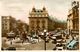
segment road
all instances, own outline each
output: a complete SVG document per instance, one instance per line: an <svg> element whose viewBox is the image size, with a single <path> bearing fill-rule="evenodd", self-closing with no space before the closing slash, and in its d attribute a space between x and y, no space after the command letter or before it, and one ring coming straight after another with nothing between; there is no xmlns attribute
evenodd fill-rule
<svg viewBox="0 0 80 52"><path fill-rule="evenodd" d="M5 42L3 42L2 46L3 48L7 48L11 46L17 47L15 48L18 50L44 50L44 41L43 40L39 42L34 44L29 43L25 43L21 44L23 43L18 43L14 44L14 42L12 45L8 44ZM53 44L50 42L48 43L46 43L46 49L49 50L53 50L51 49L55 48L55 44Z"/></svg>

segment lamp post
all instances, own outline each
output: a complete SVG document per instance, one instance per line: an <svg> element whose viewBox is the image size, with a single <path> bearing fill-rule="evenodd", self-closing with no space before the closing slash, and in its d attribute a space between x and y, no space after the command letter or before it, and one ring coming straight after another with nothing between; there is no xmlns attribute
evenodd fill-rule
<svg viewBox="0 0 80 52"><path fill-rule="evenodd" d="M46 34L47 30L44 30L44 42L45 40L44 46L45 51L46 49Z"/></svg>

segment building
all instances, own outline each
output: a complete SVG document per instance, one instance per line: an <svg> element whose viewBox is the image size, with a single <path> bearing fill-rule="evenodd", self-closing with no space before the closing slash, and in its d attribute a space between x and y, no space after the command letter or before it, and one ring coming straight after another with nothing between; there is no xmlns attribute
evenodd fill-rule
<svg viewBox="0 0 80 52"><path fill-rule="evenodd" d="M69 11L68 17L67 21L68 19L68 24L67 28L71 30L76 29L74 30L79 30L79 8L78 10L79 6L79 2L74 1L73 3L72 1L72 7Z"/></svg>
<svg viewBox="0 0 80 52"><path fill-rule="evenodd" d="M28 31L28 25L20 20L17 20L11 16L2 16L2 36L7 36L7 32L8 33L12 31L16 34L16 36L20 34L25 31L25 32Z"/></svg>
<svg viewBox="0 0 80 52"><path fill-rule="evenodd" d="M44 6L43 9L36 9L33 7L31 12L29 14L29 32L32 32L33 31L37 33L39 31L43 31L45 29L48 31L52 29L51 26L53 22L52 23L51 19L49 19L49 15L48 12ZM54 27L54 26L53 25L53 27Z"/></svg>
<svg viewBox="0 0 80 52"><path fill-rule="evenodd" d="M78 34L79 36L79 1L73 1L72 3L71 10L70 8L67 20L67 28L69 32L69 34L73 35L74 34ZM74 36L75 38L75 35Z"/></svg>
<svg viewBox="0 0 80 52"><path fill-rule="evenodd" d="M14 18L11 16L2 16L2 36L6 36L8 32L9 33L11 31L15 31L16 26L16 22L15 18Z"/></svg>

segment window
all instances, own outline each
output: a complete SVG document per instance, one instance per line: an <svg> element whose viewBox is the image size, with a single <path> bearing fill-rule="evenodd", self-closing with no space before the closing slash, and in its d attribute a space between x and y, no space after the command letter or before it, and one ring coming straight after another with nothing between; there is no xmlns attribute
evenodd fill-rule
<svg viewBox="0 0 80 52"><path fill-rule="evenodd" d="M43 24L42 28L45 29L45 26Z"/></svg>
<svg viewBox="0 0 80 52"><path fill-rule="evenodd" d="M41 15L38 16L41 17Z"/></svg>
<svg viewBox="0 0 80 52"><path fill-rule="evenodd" d="M10 19L10 17L7 17L7 19Z"/></svg>
<svg viewBox="0 0 80 52"><path fill-rule="evenodd" d="M31 16L34 17L34 15Z"/></svg>
<svg viewBox="0 0 80 52"><path fill-rule="evenodd" d="M35 22L33 21L32 19L31 23Z"/></svg>
<svg viewBox="0 0 80 52"><path fill-rule="evenodd" d="M4 24L1 25L4 26Z"/></svg>
<svg viewBox="0 0 80 52"><path fill-rule="evenodd" d="M44 15L41 16L44 17Z"/></svg>
<svg viewBox="0 0 80 52"><path fill-rule="evenodd" d="M42 20L42 23L45 23L45 20Z"/></svg>
<svg viewBox="0 0 80 52"><path fill-rule="evenodd" d="M2 29L4 29L4 26L2 26Z"/></svg>
<svg viewBox="0 0 80 52"><path fill-rule="evenodd" d="M48 16L46 13L46 18Z"/></svg>
<svg viewBox="0 0 80 52"><path fill-rule="evenodd" d="M39 19L38 21L37 19L37 23L40 23Z"/></svg>
<svg viewBox="0 0 80 52"><path fill-rule="evenodd" d="M7 29L7 27L4 28Z"/></svg>
<svg viewBox="0 0 80 52"><path fill-rule="evenodd" d="M71 47L71 46L72 45L68 46Z"/></svg>
<svg viewBox="0 0 80 52"><path fill-rule="evenodd" d="M37 15L34 16L37 17Z"/></svg>
<svg viewBox="0 0 80 52"><path fill-rule="evenodd" d="M39 12L38 10L37 12Z"/></svg>
<svg viewBox="0 0 80 52"><path fill-rule="evenodd" d="M7 25L6 23L5 26Z"/></svg>

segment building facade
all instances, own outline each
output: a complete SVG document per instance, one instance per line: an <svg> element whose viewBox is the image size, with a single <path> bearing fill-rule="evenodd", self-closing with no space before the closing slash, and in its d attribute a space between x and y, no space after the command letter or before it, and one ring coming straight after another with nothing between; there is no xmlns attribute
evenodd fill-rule
<svg viewBox="0 0 80 52"><path fill-rule="evenodd" d="M68 18L68 29L79 29L79 8L78 10L79 6L79 2L74 1L73 3L72 1L72 7L69 11Z"/></svg>
<svg viewBox="0 0 80 52"><path fill-rule="evenodd" d="M12 30L16 35L16 36L21 34L23 32L27 32L28 30L28 25L24 22L20 21L22 20L17 20L11 16L2 16L2 36L7 36L7 33L10 33Z"/></svg>
<svg viewBox="0 0 80 52"><path fill-rule="evenodd" d="M14 18L11 16L2 16L2 36L7 36L5 35L11 31L15 31L16 25L15 27L16 22L15 18Z"/></svg>
<svg viewBox="0 0 80 52"><path fill-rule="evenodd" d="M29 32L35 31L33 32L43 31L45 28L48 32L51 28L48 28L51 26L52 22L49 18L49 16L48 12L44 6L42 10L40 9L36 9L33 7L31 12L29 14Z"/></svg>
<svg viewBox="0 0 80 52"><path fill-rule="evenodd" d="M69 32L70 34L71 32L71 34L75 32L76 35L76 33L79 34L79 1L73 1L72 3L71 10L70 8L67 20L67 28Z"/></svg>

